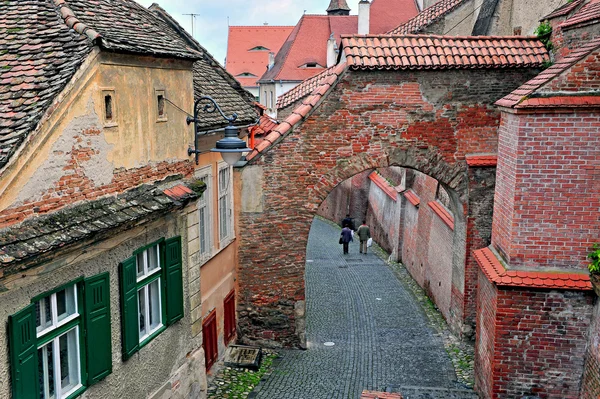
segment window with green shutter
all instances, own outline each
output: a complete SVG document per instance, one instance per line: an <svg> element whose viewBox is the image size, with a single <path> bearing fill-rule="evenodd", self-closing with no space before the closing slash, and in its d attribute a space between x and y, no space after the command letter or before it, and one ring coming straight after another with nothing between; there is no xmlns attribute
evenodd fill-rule
<svg viewBox="0 0 600 399"><path fill-rule="evenodd" d="M183 292L182 269L181 237L177 236L169 239L163 239L135 251L132 257L127 259L120 264L122 338L122 346L123 358L127 359L172 324L183 317Z"/></svg>
<svg viewBox="0 0 600 399"><path fill-rule="evenodd" d="M13 397L23 399L37 398L70 399L80 394L88 387L108 375L112 371L111 350L109 287L108 272L88 279L80 279L34 298L29 306L9 317L9 336L11 359L11 372Z"/></svg>

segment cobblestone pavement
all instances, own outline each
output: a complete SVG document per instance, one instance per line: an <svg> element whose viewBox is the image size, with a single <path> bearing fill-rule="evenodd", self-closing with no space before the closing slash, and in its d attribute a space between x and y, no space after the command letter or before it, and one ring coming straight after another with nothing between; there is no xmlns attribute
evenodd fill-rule
<svg viewBox="0 0 600 399"><path fill-rule="evenodd" d="M357 242L351 243L349 255L342 255L342 247L338 243L340 228L316 218L311 229L307 253L306 279L307 315L307 350L282 350L272 373L264 379L250 396L262 399L317 399L358 398L363 389L396 392L402 392L406 399L477 398L457 378L449 353L445 348L447 338L426 311L414 293L414 287L409 287L392 265L388 266L373 250L366 255L360 254Z"/></svg>

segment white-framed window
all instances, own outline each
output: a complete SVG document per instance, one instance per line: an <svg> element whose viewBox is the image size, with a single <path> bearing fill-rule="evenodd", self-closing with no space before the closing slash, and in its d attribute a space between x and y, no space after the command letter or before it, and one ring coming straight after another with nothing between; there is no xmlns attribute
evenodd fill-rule
<svg viewBox="0 0 600 399"><path fill-rule="evenodd" d="M40 399L61 399L66 398L82 387L80 356L80 316L77 297L77 286L74 284L35 302L36 316L36 332L38 344L38 366Z"/></svg>
<svg viewBox="0 0 600 399"><path fill-rule="evenodd" d="M199 222L198 226L199 232L199 254L201 259L209 258L212 254L212 239L211 235L212 229L211 227L212 223L211 202L212 204L212 168L210 164L200 169L195 172L195 177L205 183L206 189L197 203Z"/></svg>
<svg viewBox="0 0 600 399"><path fill-rule="evenodd" d="M219 225L219 236L222 247L228 240L233 238L232 198L231 193L232 170L231 166L223 162L219 164L218 177L218 191Z"/></svg>
<svg viewBox="0 0 600 399"><path fill-rule="evenodd" d="M139 340L140 344L156 332L163 326L162 313L161 290L161 277L160 248L158 244L146 249L136 255L138 294L138 318Z"/></svg>

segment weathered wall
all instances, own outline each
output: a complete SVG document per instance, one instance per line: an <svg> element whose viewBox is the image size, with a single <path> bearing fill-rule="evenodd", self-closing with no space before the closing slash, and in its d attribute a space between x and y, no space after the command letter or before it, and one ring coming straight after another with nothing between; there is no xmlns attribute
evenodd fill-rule
<svg viewBox="0 0 600 399"><path fill-rule="evenodd" d="M203 353L201 347L201 335L193 334L191 326L191 311L189 295L194 289L196 281L190 280L193 267L188 260L187 245L182 246L184 299L184 318L168 328L126 361L122 361L121 346L121 314L118 264L132 255L133 251L162 237L166 238L181 235L183 244L187 242L186 212L180 215L170 214L151 224L135 228L102 242L86 243L85 250L79 248L56 257L52 262L27 270L15 279L2 282L8 290L0 293L0 319L3 325L7 325L8 317L31 303L33 297L67 283L80 276L90 277L103 272L110 272L112 353L113 371L104 381L89 388L83 396L87 398L147 397L160 391L160 398L187 398L192 392L202 398L206 388ZM0 334L0 368L4 376L10 375L7 334ZM10 378L2 378L0 382L0 397L10 398Z"/></svg>
<svg viewBox="0 0 600 399"><path fill-rule="evenodd" d="M478 393L484 397L489 398L494 398L498 397L493 390L493 378L495 371L493 361L494 357L496 330L497 302L498 293L495 285L491 283L480 270L478 276L477 303L477 314L476 333L474 367L478 371L475 375L475 388ZM503 372L504 368L498 371Z"/></svg>
<svg viewBox="0 0 600 399"><path fill-rule="evenodd" d="M356 229L367 216L367 209L368 195L370 183L368 176L372 171L368 170L354 176L335 187L327 197L319 206L317 213L320 216L339 224L348 214L354 219Z"/></svg>
<svg viewBox="0 0 600 399"><path fill-rule="evenodd" d="M297 344L295 322L294 303L304 300L304 268L306 241L312 219L319 205L339 183L364 170L395 165L416 169L438 180L455 193L454 204L455 229L452 259L452 282L462 293L464 289L465 243L467 235L464 220L468 208L467 179L463 154L475 152L495 152L499 113L491 104L532 76L536 70L423 71L347 72L320 105L317 110L273 149L250 163L263 168L264 181L260 195L263 212L241 212L240 225L248 234L242 232L240 247L240 308L248 309L241 315L240 328L244 335L255 340L274 339L286 344ZM251 239L250 235L259 236L272 247L287 249L266 257L263 246ZM462 304L457 311L462 314Z"/></svg>
<svg viewBox="0 0 600 399"><path fill-rule="evenodd" d="M367 223L370 228L371 235L374 241L394 258L398 258L399 229L402 210L401 203L397 194L393 199L376 184L372 181L368 195L368 212ZM382 179L384 185L388 183Z"/></svg>
<svg viewBox="0 0 600 399"><path fill-rule="evenodd" d="M183 107L193 102L191 62L137 58L107 53L102 53L88 62L80 72L78 82L69 87L56 105L57 109L18 156L14 164L2 174L0 182L0 227L16 223L30 216L50 212L78 201L87 200L118 192L145 182L152 182L177 173L188 175L192 173L192 165L187 154L188 143L192 140L192 128L187 126L184 117L167 103L164 117L159 119L157 93L162 90L164 96ZM108 93L112 95L113 118L106 121L104 96Z"/></svg>
<svg viewBox="0 0 600 399"><path fill-rule="evenodd" d="M585 112L525 115L504 114L499 131L499 171L495 195L494 214L492 244L512 267L521 266L567 268L585 268L587 264L586 254L600 235L600 224L591 222L600 219L599 170L593 167L600 156L600 149L597 138L600 125L600 115Z"/></svg>
<svg viewBox="0 0 600 399"><path fill-rule="evenodd" d="M596 298L593 310L591 324L590 322L589 337L587 344L587 350L585 358L585 369L582 383L581 398L584 399L597 399L600 395L600 302Z"/></svg>

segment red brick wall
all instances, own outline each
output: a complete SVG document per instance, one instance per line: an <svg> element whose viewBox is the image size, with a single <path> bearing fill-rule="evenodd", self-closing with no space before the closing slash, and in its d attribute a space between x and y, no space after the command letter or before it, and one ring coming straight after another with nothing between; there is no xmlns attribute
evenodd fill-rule
<svg viewBox="0 0 600 399"><path fill-rule="evenodd" d="M571 68L568 72L561 75L555 78L539 92L548 93L555 91L568 92L577 92L583 90L600 90L600 80L599 76L600 70L600 48L590 54ZM600 30L600 24L596 27Z"/></svg>
<svg viewBox="0 0 600 399"><path fill-rule="evenodd" d="M598 133L600 126L600 115L582 112L567 114L534 114L524 115L504 114L499 132L498 177L496 185L492 242L512 267L526 266L586 268L586 254L600 235L600 224L592 222L600 219L600 191L598 185L600 179Z"/></svg>
<svg viewBox="0 0 600 399"><path fill-rule="evenodd" d="M497 126L500 116L493 103L534 75L537 70L511 70L346 72L315 112L273 148L251 163L264 167L263 202L264 213L242 213L240 217L241 234L239 279L240 283L240 307L246 309L240 318L240 332L249 340L276 339L285 344L296 345L294 303L304 299L304 267L307 237L312 219L319 205L338 183L364 170L396 165L418 170L446 184L463 203L468 203L468 178L464 161L465 152L495 152ZM464 274L465 262L464 245L453 253L453 273ZM266 251L264 243L268 243L269 248L286 248L280 252ZM458 276L456 281L463 281L464 277Z"/></svg>
<svg viewBox="0 0 600 399"><path fill-rule="evenodd" d="M597 399L600 395L600 302L596 301L594 308L587 348L585 368L582 385L581 398L584 399Z"/></svg>
<svg viewBox="0 0 600 399"><path fill-rule="evenodd" d="M492 368L494 361L496 326L497 298L498 294L496 287L486 277L479 269L478 276L477 305L477 314L475 350L475 368L478 372L475 375L475 390L485 398L496 398L493 394L493 383L494 371Z"/></svg>

